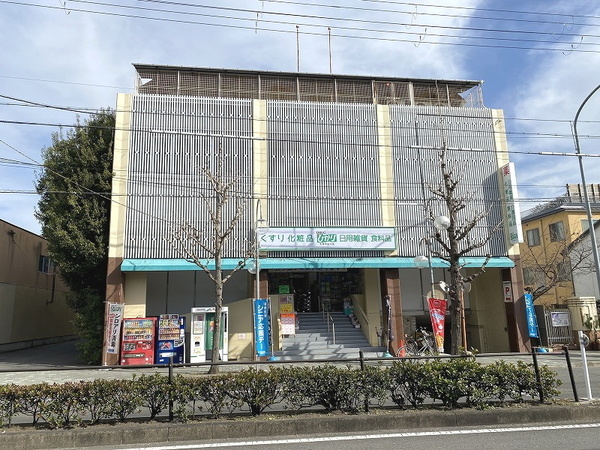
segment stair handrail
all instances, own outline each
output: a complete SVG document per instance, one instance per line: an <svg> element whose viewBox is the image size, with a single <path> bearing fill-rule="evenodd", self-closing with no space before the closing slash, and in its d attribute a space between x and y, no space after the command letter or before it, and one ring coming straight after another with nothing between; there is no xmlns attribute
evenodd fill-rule
<svg viewBox="0 0 600 450"><path fill-rule="evenodd" d="M328 310L327 315L328 333L330 332L330 328L329 324L331 323L332 336L333 344L334 346L336 343L336 336L335 327L335 323Z"/></svg>

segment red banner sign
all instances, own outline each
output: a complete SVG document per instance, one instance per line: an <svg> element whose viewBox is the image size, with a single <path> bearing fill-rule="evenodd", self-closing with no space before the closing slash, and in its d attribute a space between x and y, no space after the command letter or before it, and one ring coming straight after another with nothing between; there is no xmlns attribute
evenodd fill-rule
<svg viewBox="0 0 600 450"><path fill-rule="evenodd" d="M429 298L428 303L436 347L438 352L442 353L444 350L444 330L445 324L446 300L444 299Z"/></svg>

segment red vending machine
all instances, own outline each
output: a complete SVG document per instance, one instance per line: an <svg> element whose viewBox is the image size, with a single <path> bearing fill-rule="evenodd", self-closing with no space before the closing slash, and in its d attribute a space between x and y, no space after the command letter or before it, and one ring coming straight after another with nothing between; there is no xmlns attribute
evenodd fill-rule
<svg viewBox="0 0 600 450"><path fill-rule="evenodd" d="M156 332L156 317L146 318L123 319L123 333L121 351L121 365L135 365L154 364Z"/></svg>

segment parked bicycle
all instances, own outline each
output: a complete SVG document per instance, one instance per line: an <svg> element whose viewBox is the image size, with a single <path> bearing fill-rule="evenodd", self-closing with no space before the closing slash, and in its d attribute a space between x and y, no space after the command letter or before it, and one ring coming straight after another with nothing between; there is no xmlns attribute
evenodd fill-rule
<svg viewBox="0 0 600 450"><path fill-rule="evenodd" d="M397 357L410 356L434 356L438 355L433 336L423 328L419 328L420 337L416 338L405 337L405 344L399 348L396 355Z"/></svg>

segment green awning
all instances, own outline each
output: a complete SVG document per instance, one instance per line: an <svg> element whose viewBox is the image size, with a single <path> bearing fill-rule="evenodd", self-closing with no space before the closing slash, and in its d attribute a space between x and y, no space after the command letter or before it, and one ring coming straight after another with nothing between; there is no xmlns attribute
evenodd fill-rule
<svg viewBox="0 0 600 450"><path fill-rule="evenodd" d="M260 258L260 269L319 270L361 268L423 268L416 265L412 257L367 257L363 258ZM121 265L121 270L125 272L173 271L187 271L202 270L198 265L183 259L125 259ZM509 257L491 257L486 267L493 268L512 268L515 264ZM486 257L467 257L462 259L465 267L470 268L481 267L485 261ZM223 259L221 267L225 270L232 270L240 264L240 259ZM448 267L448 263L438 258L432 258L432 267L441 268ZM204 260L209 269L214 270L214 260ZM249 259L246 264L253 260Z"/></svg>

